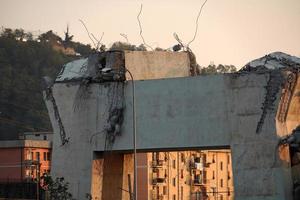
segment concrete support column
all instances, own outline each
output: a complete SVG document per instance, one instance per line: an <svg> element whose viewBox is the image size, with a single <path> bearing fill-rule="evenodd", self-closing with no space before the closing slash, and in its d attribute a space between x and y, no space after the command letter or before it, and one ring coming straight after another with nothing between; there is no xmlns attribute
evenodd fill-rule
<svg viewBox="0 0 300 200"><path fill-rule="evenodd" d="M131 187L131 191L133 191L133 179L134 181L133 172L133 154L124 154L107 152L104 156L103 171L102 197L102 200L130 200L130 196L129 191L130 191L129 182L129 178L130 176Z"/></svg>
<svg viewBox="0 0 300 200"><path fill-rule="evenodd" d="M94 153L94 158L92 162L92 175L91 192L92 198L95 200L101 200L102 198L103 172L104 161L103 154L101 153Z"/></svg>

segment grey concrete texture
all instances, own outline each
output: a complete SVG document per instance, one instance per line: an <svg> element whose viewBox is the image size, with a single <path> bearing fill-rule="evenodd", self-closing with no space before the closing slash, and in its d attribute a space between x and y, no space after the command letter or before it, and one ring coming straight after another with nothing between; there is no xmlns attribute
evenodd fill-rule
<svg viewBox="0 0 300 200"><path fill-rule="evenodd" d="M235 199L240 200L264 199L289 200L292 194L291 171L289 165L289 159L284 165L280 160L274 161L278 139L276 132L276 114L280 93L278 93L274 102L274 109L268 109L260 133L255 133L262 114L262 107L267 93L266 87L270 78L269 73L259 74L251 73L235 74L189 77L140 81L135 81L136 92L137 146L138 150L144 151L170 149L174 150L197 148L207 149L212 148L230 147L232 151L233 170L235 193ZM115 89L119 83L90 84L85 93L79 100L76 95L79 90L79 84L58 83L53 86L53 92L67 135L71 140L68 144L60 146L59 127L53 113L51 102L46 101L54 130L54 139L52 172L54 176L64 176L71 185L71 190L75 198L82 199L86 193L91 193L91 182L93 151L106 151L104 128L107 124L109 107L115 95ZM133 149L132 137L133 133L132 124L132 83L129 81L124 84L125 113L120 136L117 136L110 150L115 151L129 151ZM73 107L78 104L80 105L75 109Z"/></svg>

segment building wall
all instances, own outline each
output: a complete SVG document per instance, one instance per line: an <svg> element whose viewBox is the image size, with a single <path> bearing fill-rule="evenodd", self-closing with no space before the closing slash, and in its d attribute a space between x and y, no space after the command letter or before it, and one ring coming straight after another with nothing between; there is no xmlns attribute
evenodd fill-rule
<svg viewBox="0 0 300 200"><path fill-rule="evenodd" d="M14 181L20 181L26 179L36 179L36 165L31 162L38 160L38 153L40 156L40 177L45 173L49 173L51 168L51 149L42 148L20 147L14 147L10 148L0 148L0 180L3 181L7 180Z"/></svg>
<svg viewBox="0 0 300 200"><path fill-rule="evenodd" d="M24 151L24 162L30 163L32 161L39 161L40 165L40 178L45 173L49 174L51 169L51 149L39 148L26 147L23 151ZM36 166L30 166L30 164L26 166L24 166L24 178L36 178Z"/></svg>
<svg viewBox="0 0 300 200"><path fill-rule="evenodd" d="M22 179L22 173L21 165L23 160L22 156L24 156L21 148L1 148L0 151L0 180L4 181L6 180L17 181Z"/></svg>
<svg viewBox="0 0 300 200"><path fill-rule="evenodd" d="M140 174L140 179L148 180L148 190L147 192L149 200L212 200L216 199L231 200L234 198L234 193L230 150L218 150L212 151L208 150L204 151L197 151L160 152L147 153L148 161L148 178L144 174ZM139 186L139 190L140 196L146 196L143 186Z"/></svg>

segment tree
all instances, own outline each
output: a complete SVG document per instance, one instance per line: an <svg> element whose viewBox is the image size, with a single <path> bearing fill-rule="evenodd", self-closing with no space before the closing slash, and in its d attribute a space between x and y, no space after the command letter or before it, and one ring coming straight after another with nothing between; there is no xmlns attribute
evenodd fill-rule
<svg viewBox="0 0 300 200"><path fill-rule="evenodd" d="M67 182L64 181L66 180L62 177L59 177L53 180L53 179L50 175L44 174L41 178L42 180L44 189L49 192L50 200L72 200L72 194L68 191L69 189L69 183Z"/></svg>
<svg viewBox="0 0 300 200"><path fill-rule="evenodd" d="M144 44L140 44L138 47L135 45L133 45L129 43L119 42L121 41L117 42L113 43L113 44L109 50L123 50L138 51L146 51L146 46L145 48Z"/></svg>
<svg viewBox="0 0 300 200"><path fill-rule="evenodd" d="M62 43L62 40L58 35L54 34L52 30L51 30L47 32L42 34L38 37L41 42L47 42L51 44L60 43Z"/></svg>
<svg viewBox="0 0 300 200"><path fill-rule="evenodd" d="M233 73L237 71L236 67L233 65L224 65L220 64L217 66L213 64L211 64L206 67L202 67L200 71L200 74L204 74L203 75L207 74L211 74L228 73Z"/></svg>
<svg viewBox="0 0 300 200"><path fill-rule="evenodd" d="M61 69L62 65L75 59L77 57L68 56L60 52L55 51L48 43L38 42L32 38L32 33L26 33L23 29L14 30L6 28L0 34L0 113L0 140L13 140L18 139L18 134L27 131L51 131L52 129L45 105L43 99L42 93L43 89L41 80L43 76L48 76L55 78L57 74ZM57 39L58 38L52 34L43 34L43 38L48 35Z"/></svg>
<svg viewBox="0 0 300 200"><path fill-rule="evenodd" d="M5 28L3 32L1 33L1 37L9 38L10 39L15 39L15 35L12 29L8 28Z"/></svg>
<svg viewBox="0 0 300 200"><path fill-rule="evenodd" d="M70 35L69 32L69 26L67 26L67 31L65 33L65 38L63 42L65 48L69 47L68 46L71 42L73 38L73 35Z"/></svg>
<svg viewBox="0 0 300 200"><path fill-rule="evenodd" d="M16 29L14 32L15 38L18 40L23 41L23 39L24 39L26 35L23 29Z"/></svg>

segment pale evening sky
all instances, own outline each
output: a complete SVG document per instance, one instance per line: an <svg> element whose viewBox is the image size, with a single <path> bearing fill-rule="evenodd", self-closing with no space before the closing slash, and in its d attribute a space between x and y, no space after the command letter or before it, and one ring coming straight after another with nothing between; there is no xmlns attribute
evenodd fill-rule
<svg viewBox="0 0 300 200"><path fill-rule="evenodd" d="M68 23L70 27L70 31L74 36L74 40L86 43L91 43L82 25L77 19L82 19L92 33L98 37L104 32L103 42L108 46L115 41L126 41L120 36L121 32L127 35L130 43L138 44L142 42L139 33L138 23L136 18L142 2L144 8L141 17L145 41L153 47L167 48L177 43L172 36L175 31L185 43L192 39L195 29L195 19L204 0L108 0L53 0L49 1L41 0L0 0L0 26L12 28L22 28L29 31L43 31L52 30L62 36ZM216 64L233 64L240 67L249 61L274 51L282 51L300 57L300 0L208 0L199 19L199 31L196 39L190 46L196 55L198 63L203 66L207 66L212 61Z"/></svg>

